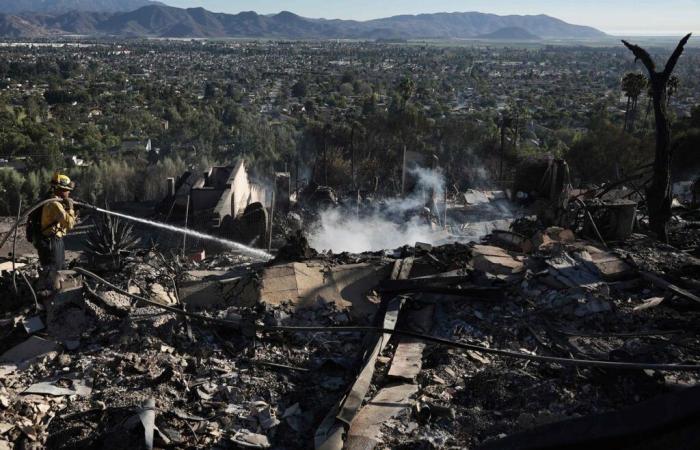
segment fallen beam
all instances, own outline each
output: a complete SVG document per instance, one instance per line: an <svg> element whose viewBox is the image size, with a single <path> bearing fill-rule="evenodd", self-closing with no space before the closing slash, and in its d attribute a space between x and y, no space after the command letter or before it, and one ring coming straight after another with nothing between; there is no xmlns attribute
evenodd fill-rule
<svg viewBox="0 0 700 450"><path fill-rule="evenodd" d="M389 302L383 319L384 329L381 334L377 334L365 350L364 363L358 376L346 395L331 409L319 426L314 437L314 445L317 450L339 450L343 448L343 435L346 428L352 422L360 407L365 396L368 392L378 356L387 344L391 336L387 331L393 331L398 318L399 311L404 302L404 298L396 297ZM392 279L408 277L413 266L414 258L410 257L402 260L395 260L391 275Z"/></svg>
<svg viewBox="0 0 700 450"><path fill-rule="evenodd" d="M388 373L389 377L400 379L410 382L414 382L422 367L422 359L423 351L426 345L424 341L414 338L402 337L397 346ZM435 307L429 304L418 310L411 310L406 319L407 322L412 331L424 333L430 331Z"/></svg>
<svg viewBox="0 0 700 450"><path fill-rule="evenodd" d="M692 293L673 284L651 273L643 271L640 271L640 276L649 281L660 289L664 289L670 291L675 294L698 303L700 303L700 298Z"/></svg>
<svg viewBox="0 0 700 450"><path fill-rule="evenodd" d="M372 450L381 442L381 428L384 423L400 414L404 410L412 407L412 402L408 399L418 391L418 385L412 384L400 384L383 388L375 396L360 412L353 421L348 432L348 437L344 449L349 450Z"/></svg>

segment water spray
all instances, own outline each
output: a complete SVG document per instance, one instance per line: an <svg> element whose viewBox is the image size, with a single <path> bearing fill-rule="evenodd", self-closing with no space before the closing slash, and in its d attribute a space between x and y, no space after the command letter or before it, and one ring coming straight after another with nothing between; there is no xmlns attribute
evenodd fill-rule
<svg viewBox="0 0 700 450"><path fill-rule="evenodd" d="M211 241L225 246L246 255L267 261L273 258L272 255L265 251L247 246L234 241L229 240L197 231L164 223L133 216L97 207L77 200L75 204L98 212L122 218L131 221L166 230L191 236L195 238Z"/></svg>
<svg viewBox="0 0 700 450"><path fill-rule="evenodd" d="M77 200L73 202L79 206L102 213L122 218L131 221L166 230L191 236L200 239L215 242L246 255L262 260L267 261L273 258L271 254L262 250L254 248L232 241L193 230L188 229L150 220L137 217L97 207L93 205ZM26 220L32 212L50 202L58 200L51 198L40 202L27 210L14 225L0 242L1 248L18 227L20 223Z"/></svg>

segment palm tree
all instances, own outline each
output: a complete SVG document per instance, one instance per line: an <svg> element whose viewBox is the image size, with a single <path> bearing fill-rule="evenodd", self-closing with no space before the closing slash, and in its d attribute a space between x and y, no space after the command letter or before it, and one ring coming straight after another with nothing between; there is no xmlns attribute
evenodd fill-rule
<svg viewBox="0 0 700 450"><path fill-rule="evenodd" d="M632 81L633 73L629 72L624 75L621 81L621 88L627 99L627 102L625 110L625 119L623 127L623 131L627 131L628 124L629 114L632 101L631 102L632 97L631 94L633 82Z"/></svg>
<svg viewBox="0 0 700 450"><path fill-rule="evenodd" d="M514 116L510 110L504 110L501 114L498 119L498 126L500 130L500 150L499 173L499 182L502 182L503 178L503 170L505 154L505 148L506 130L512 127L514 123Z"/></svg>
<svg viewBox="0 0 700 450"><path fill-rule="evenodd" d="M680 79L675 75L671 75L671 76L668 81L667 88L667 104L671 103L670 102L671 97L676 94L679 88L680 84Z"/></svg>
<svg viewBox="0 0 700 450"><path fill-rule="evenodd" d="M634 122L636 117L637 105L638 99L647 84L647 78L640 73L629 72L622 78L621 85L623 91L627 97L627 104L625 118L624 130L629 131L634 130Z"/></svg>
<svg viewBox="0 0 700 450"><path fill-rule="evenodd" d="M398 88L398 92L401 98L402 102L402 109L405 109L408 101L415 93L416 87L415 83L413 79L408 77L404 77L400 82Z"/></svg>

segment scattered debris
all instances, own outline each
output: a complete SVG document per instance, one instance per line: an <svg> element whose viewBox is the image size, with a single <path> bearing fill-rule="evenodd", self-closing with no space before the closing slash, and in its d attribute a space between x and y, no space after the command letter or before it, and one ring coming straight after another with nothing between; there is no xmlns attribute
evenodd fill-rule
<svg viewBox="0 0 700 450"><path fill-rule="evenodd" d="M207 250L200 258L183 257L179 247L172 257L158 249L136 247L121 254L118 269L104 270L102 263L61 273L61 290L37 309L26 292L1 305L0 447L13 448L322 448L516 448L577 443L590 437L575 430L591 424L602 440L637 433L625 411L642 411L644 429L657 434L659 419L645 405L683 404L683 414L668 415L670 429L684 430L681 422L692 414L689 404L667 393L698 382L695 324L698 318L700 262L688 251L656 242L638 233L612 239L622 225L606 227L604 215L589 204L591 213L606 243L567 223L564 205L546 222L533 218L495 227L504 216L510 193L469 191L450 198L449 214L482 213L488 232L483 241L466 243L467 231L444 226L443 203L428 206L435 233L458 237L463 243L420 242L390 250L335 254L312 249L302 230L309 216L293 201L274 202L282 212L274 222L287 239L272 262L257 263L246 257ZM566 166L554 161L537 167L550 184L530 186L521 201L539 207L555 204L568 192ZM307 191L306 204L343 205L343 195L320 186ZM0 287L11 286L10 274L0 274ZM29 260L22 269L30 275L37 265ZM277 178L284 191L289 179L282 176Z"/></svg>

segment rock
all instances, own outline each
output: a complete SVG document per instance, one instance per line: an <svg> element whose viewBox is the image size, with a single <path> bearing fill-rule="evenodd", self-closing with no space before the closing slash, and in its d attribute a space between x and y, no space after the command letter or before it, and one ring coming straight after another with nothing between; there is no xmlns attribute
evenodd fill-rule
<svg viewBox="0 0 700 450"><path fill-rule="evenodd" d="M165 305L172 305L176 303L176 298L159 283L153 283L150 288L153 299L155 301Z"/></svg>

